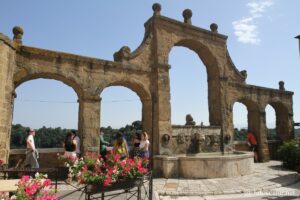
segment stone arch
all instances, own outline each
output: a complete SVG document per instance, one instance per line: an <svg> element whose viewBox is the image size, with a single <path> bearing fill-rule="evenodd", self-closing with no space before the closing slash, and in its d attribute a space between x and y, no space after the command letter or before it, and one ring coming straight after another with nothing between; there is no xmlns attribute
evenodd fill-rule
<svg viewBox="0 0 300 200"><path fill-rule="evenodd" d="M29 74L25 75L21 73L17 73L14 77L14 85L15 89L23 83L28 81L40 78L47 79L51 79L56 80L62 82L67 85L71 87L75 92L77 95L79 100L82 96L83 98L83 91L80 85L75 81L60 74L48 73L38 73L27 75Z"/></svg>
<svg viewBox="0 0 300 200"><path fill-rule="evenodd" d="M142 123L143 129L150 135L148 136L152 136L152 107L150 91L145 88L142 84L137 82L138 81L126 80L118 80L114 81L107 84L99 91L100 95L104 89L107 88L111 86L122 86L127 88L135 92L140 99L142 104Z"/></svg>
<svg viewBox="0 0 300 200"><path fill-rule="evenodd" d="M185 117L187 114L191 114L196 124L203 123L207 125L209 124L208 94L208 90L206 70L198 55L193 51L185 47L176 47L178 46L172 48L169 57L169 62L172 67L171 67L169 71L170 83L170 101L171 115L170 119L172 126L179 124L184 125L186 122ZM185 88L182 90L178 90L178 87ZM178 57L183 58L185 59L178 59ZM186 105L183 108L182 105Z"/></svg>
<svg viewBox="0 0 300 200"><path fill-rule="evenodd" d="M169 48L167 56L168 54L169 56L173 46L179 46L187 48L191 50L197 54L203 63L206 68L207 75L208 89L208 101L209 115L209 119L210 125L216 125L220 126L221 124L221 116L222 118L221 109L220 86L220 71L218 62L217 57L209 47L198 41L193 39L182 39Z"/></svg>
<svg viewBox="0 0 300 200"><path fill-rule="evenodd" d="M259 109L259 105L254 101L250 99L246 98L239 98L235 100L234 100L231 105L231 110L233 110L233 107L236 102L243 104L246 107L247 111L247 119L248 127L246 127L254 132L255 132L256 136L257 136L259 128L258 122L257 120L259 117L260 113Z"/></svg>
<svg viewBox="0 0 300 200"><path fill-rule="evenodd" d="M261 110L261 106L258 103L251 99L247 98L240 98L238 99L232 103L231 108L232 108L234 103L237 102L241 103L246 106L248 112L247 117L248 125L248 129L252 131L256 137L258 144L258 157L259 161L268 161L269 159L269 151L267 141L266 129L265 112Z"/></svg>
<svg viewBox="0 0 300 200"><path fill-rule="evenodd" d="M258 128L257 125L258 127L257 121L256 121L258 117L260 112L259 113L259 108L258 104L250 99L242 98L236 101L233 103L238 102L246 106L248 114L247 112L247 115L248 129L250 129L256 133L254 134L259 134L257 133Z"/></svg>
<svg viewBox="0 0 300 200"><path fill-rule="evenodd" d="M289 112L287 107L280 101L270 101L268 104L272 106L275 111L276 119L276 131L277 135L280 139L284 141L291 138L291 133L289 129L290 125L289 124Z"/></svg>

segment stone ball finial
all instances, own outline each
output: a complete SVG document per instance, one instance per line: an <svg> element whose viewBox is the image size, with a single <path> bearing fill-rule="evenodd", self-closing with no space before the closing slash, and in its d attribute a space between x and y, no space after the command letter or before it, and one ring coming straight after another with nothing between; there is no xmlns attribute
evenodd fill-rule
<svg viewBox="0 0 300 200"><path fill-rule="evenodd" d="M154 13L152 14L156 16L160 15L161 7L162 6L158 3L154 3L152 6L152 9Z"/></svg>
<svg viewBox="0 0 300 200"><path fill-rule="evenodd" d="M240 71L240 72L244 79L248 78L247 77L247 70L244 70Z"/></svg>
<svg viewBox="0 0 300 200"><path fill-rule="evenodd" d="M14 41L18 42L22 42L22 37L24 33L23 29L21 29L23 28L19 26L15 26L13 29L14 38L13 36Z"/></svg>
<svg viewBox="0 0 300 200"><path fill-rule="evenodd" d="M210 26L211 31L215 33L218 33L218 25L216 23L212 23Z"/></svg>
<svg viewBox="0 0 300 200"><path fill-rule="evenodd" d="M279 90L285 90L284 83L285 85L284 81L279 81Z"/></svg>
<svg viewBox="0 0 300 200"><path fill-rule="evenodd" d="M191 20L192 16L193 15L192 10L188 9L185 9L182 14L182 15L184 18L184 22L190 24L191 24Z"/></svg>

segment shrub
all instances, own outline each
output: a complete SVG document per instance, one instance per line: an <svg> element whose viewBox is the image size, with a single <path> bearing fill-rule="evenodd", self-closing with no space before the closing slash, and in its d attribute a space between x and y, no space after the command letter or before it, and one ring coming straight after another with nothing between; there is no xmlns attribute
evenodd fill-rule
<svg viewBox="0 0 300 200"><path fill-rule="evenodd" d="M292 169L298 165L299 163L300 165L300 147L296 140L292 140L290 141L284 142L283 145L280 146L278 151L279 155L279 158L283 161L283 165L288 168L291 169Z"/></svg>

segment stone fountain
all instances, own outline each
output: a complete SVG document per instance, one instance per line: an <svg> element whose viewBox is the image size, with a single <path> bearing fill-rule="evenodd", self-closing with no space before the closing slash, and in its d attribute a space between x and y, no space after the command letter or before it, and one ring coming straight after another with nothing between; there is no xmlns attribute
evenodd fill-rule
<svg viewBox="0 0 300 200"><path fill-rule="evenodd" d="M253 154L250 152L238 152L233 150L229 144L231 139L229 135L224 137L223 145L224 145L225 152L221 152L221 128L217 126L203 126L203 124L196 126L191 115L186 115L186 125L173 125L172 128L173 131L171 136L168 134L164 134L161 140L161 155L154 156L154 169L156 169L156 174L161 177L170 178L212 178L231 177L249 174L252 172L253 162Z"/></svg>

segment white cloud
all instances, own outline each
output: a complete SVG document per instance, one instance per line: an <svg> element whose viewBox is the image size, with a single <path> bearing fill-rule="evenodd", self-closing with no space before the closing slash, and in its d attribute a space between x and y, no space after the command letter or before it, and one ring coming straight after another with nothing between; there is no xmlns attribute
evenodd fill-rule
<svg viewBox="0 0 300 200"><path fill-rule="evenodd" d="M273 0L258 0L248 3L247 6L251 9L249 10L250 16L244 17L242 19L234 21L232 23L234 30L234 34L238 37L238 41L244 43L254 44L258 45L260 43L258 27L255 23L256 19L262 17L265 12L267 8L273 5Z"/></svg>

